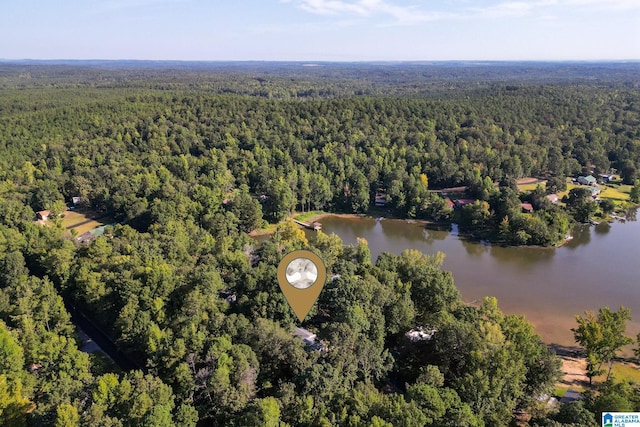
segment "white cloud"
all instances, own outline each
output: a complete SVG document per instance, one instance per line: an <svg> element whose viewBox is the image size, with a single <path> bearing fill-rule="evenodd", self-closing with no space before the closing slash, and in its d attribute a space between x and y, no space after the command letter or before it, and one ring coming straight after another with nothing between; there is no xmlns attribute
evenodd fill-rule
<svg viewBox="0 0 640 427"><path fill-rule="evenodd" d="M482 8L475 8L471 9L475 15L480 17L495 18L514 16L524 16L529 15L537 9L550 6L557 4L557 0L542 0L538 1L509 1L500 3Z"/></svg>
<svg viewBox="0 0 640 427"><path fill-rule="evenodd" d="M640 9L640 1L636 0L563 0L562 3L569 6L586 7L591 6L606 10L610 10L614 11Z"/></svg>
<svg viewBox="0 0 640 427"><path fill-rule="evenodd" d="M356 0L352 1L346 0L282 0L286 3L294 3L298 8L314 14L329 16L338 15L354 15L362 18L377 16L385 16L393 18L396 23L402 24L406 24L438 20L450 16L450 14L421 10L416 7L395 5L385 0Z"/></svg>
<svg viewBox="0 0 640 427"><path fill-rule="evenodd" d="M457 0L458 6L457 10L451 11L451 1L446 7L441 3L433 2L430 10L416 6L394 4L394 0L279 0L283 3L291 3L300 9L313 14L326 16L357 17L363 19L375 17L383 17L390 18L394 24L408 25L440 20L479 19L494 19L506 17L523 17L537 15L539 18L553 16L562 9L565 14L568 8L575 10L596 8L605 11L617 12L635 9L640 10L640 0L525 0L479 1Z"/></svg>

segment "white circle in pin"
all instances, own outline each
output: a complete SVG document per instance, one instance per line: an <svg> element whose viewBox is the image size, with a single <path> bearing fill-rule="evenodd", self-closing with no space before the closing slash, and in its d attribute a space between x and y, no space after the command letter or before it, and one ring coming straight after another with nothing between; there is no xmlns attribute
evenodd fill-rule
<svg viewBox="0 0 640 427"><path fill-rule="evenodd" d="M296 258L287 265L285 276L288 283L292 286L298 289L306 289L313 285L316 281L318 276L318 268L312 260L305 258Z"/></svg>

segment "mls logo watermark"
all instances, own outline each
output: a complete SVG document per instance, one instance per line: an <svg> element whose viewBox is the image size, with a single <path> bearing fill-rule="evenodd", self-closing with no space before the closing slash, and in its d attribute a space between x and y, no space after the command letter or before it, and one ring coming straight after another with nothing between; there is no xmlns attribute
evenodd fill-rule
<svg viewBox="0 0 640 427"><path fill-rule="evenodd" d="M602 414L602 427L640 427L640 412L606 412Z"/></svg>

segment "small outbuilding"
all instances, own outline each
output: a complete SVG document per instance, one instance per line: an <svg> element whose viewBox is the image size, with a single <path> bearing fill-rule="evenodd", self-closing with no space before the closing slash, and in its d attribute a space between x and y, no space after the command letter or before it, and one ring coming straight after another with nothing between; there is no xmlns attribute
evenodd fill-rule
<svg viewBox="0 0 640 427"><path fill-rule="evenodd" d="M521 208L524 213L531 213L535 210L534 209L531 203L521 203Z"/></svg>

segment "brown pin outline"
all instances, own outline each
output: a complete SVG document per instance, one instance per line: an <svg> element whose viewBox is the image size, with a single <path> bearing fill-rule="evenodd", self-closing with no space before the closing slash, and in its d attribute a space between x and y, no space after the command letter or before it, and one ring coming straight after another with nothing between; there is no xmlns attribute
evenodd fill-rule
<svg viewBox="0 0 640 427"><path fill-rule="evenodd" d="M279 286L287 301L298 318L302 322L315 303L326 282L326 268L321 258L313 252L306 250L296 250L286 255L280 262L278 266L277 275ZM305 289L298 289L288 282L286 275L286 270L290 262L299 258L304 258L313 262L317 269L318 274L315 282Z"/></svg>

